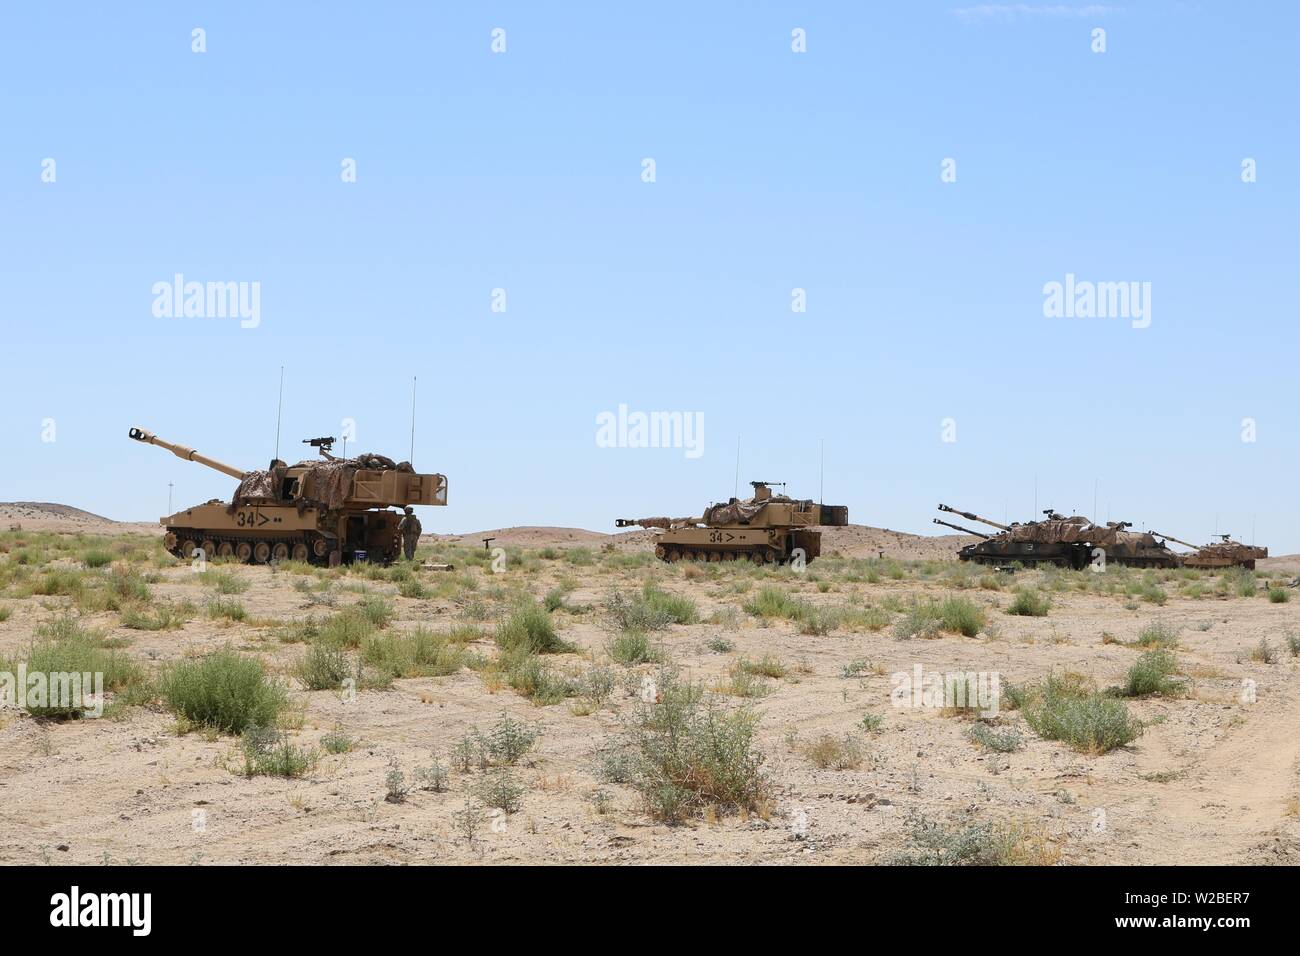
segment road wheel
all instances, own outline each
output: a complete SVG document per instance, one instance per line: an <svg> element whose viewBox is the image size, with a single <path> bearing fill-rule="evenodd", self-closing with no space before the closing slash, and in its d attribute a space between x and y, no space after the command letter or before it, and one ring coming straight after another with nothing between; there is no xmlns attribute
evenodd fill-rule
<svg viewBox="0 0 1300 956"><path fill-rule="evenodd" d="M276 543L271 550L271 556L272 560L279 562L286 560L289 556L289 546L284 543Z"/></svg>
<svg viewBox="0 0 1300 956"><path fill-rule="evenodd" d="M204 559L209 560L215 556L216 552L216 547L214 542L210 539L204 539L200 547L202 548Z"/></svg>
<svg viewBox="0 0 1300 956"><path fill-rule="evenodd" d="M193 557L193 553L197 546L196 542L193 539L187 538L181 542L180 549L181 558L188 560Z"/></svg>
<svg viewBox="0 0 1300 956"><path fill-rule="evenodd" d="M262 541L256 543L253 549L253 558L256 563L261 564L265 564L270 559L271 553L271 547L269 543Z"/></svg>
<svg viewBox="0 0 1300 956"><path fill-rule="evenodd" d="M250 560L253 550L251 543L245 541L239 543L235 548L235 555L241 563L246 563Z"/></svg>
<svg viewBox="0 0 1300 956"><path fill-rule="evenodd" d="M301 562L306 562L309 554L309 549L305 543L300 542L293 545L292 552L292 556L293 560Z"/></svg>
<svg viewBox="0 0 1300 956"><path fill-rule="evenodd" d="M233 545L229 542L221 542L217 547L217 556L222 557L231 557L234 553Z"/></svg>

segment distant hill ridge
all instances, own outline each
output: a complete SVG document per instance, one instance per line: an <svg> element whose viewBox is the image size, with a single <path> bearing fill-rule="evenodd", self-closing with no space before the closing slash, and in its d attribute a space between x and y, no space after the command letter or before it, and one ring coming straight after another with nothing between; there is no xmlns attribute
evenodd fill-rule
<svg viewBox="0 0 1300 956"><path fill-rule="evenodd" d="M18 501L16 502L0 502L0 509L31 512L33 517L40 516L59 517L111 523L116 523L111 519L80 509L63 504L46 502Z"/></svg>

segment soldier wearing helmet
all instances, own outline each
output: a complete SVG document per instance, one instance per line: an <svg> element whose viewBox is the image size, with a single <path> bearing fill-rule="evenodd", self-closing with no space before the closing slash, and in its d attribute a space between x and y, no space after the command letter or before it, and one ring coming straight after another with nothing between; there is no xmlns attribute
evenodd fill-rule
<svg viewBox="0 0 1300 956"><path fill-rule="evenodd" d="M402 537L404 554L407 561L414 560L415 551L422 531L422 527L411 506L404 507L405 516L400 520L398 528Z"/></svg>

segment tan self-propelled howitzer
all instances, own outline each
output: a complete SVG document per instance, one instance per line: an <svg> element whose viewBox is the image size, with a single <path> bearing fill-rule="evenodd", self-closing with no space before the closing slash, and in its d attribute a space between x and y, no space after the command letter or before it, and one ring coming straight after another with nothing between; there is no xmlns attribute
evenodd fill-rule
<svg viewBox="0 0 1300 956"><path fill-rule="evenodd" d="M331 566L361 560L387 564L399 556L401 544L398 525L403 515L388 508L421 505L447 505L447 479L441 474L417 474L408 462L397 463L381 455L367 454L345 459L331 455L333 437L304 440L319 450L320 459L303 461L291 466L277 459L265 470L244 471L160 438L143 429L132 427L128 434L131 439L163 447L184 460L196 462L240 480L231 502L215 499L159 519L166 529L163 545L175 556L190 559L200 548L204 557L232 556L241 561L257 563L290 559Z"/></svg>
<svg viewBox="0 0 1300 956"><path fill-rule="evenodd" d="M1192 549L1192 554L1181 556L1183 566L1194 568L1209 569L1237 566L1253 570L1256 565L1256 560L1268 557L1268 549L1264 547L1248 546L1232 540L1231 536L1227 534L1218 535L1220 541L1198 546L1171 536L1152 531L1152 534Z"/></svg>
<svg viewBox="0 0 1300 956"><path fill-rule="evenodd" d="M821 532L814 529L820 526L843 526L848 524L847 507L825 505L771 493L770 482L754 481L754 496L743 500L732 497L726 504L713 504L699 517L674 518L660 517L615 520L618 527L638 526L656 531L655 554L661 560L671 562L686 560L746 560L756 563L785 563L799 557L808 562L820 555Z"/></svg>
<svg viewBox="0 0 1300 956"><path fill-rule="evenodd" d="M1048 509L1044 511L1045 519L1023 523L1002 524L969 512L964 512L940 503L938 509L997 528L1000 533L991 535L975 532L935 519L936 523L982 537L983 541L965 546L958 553L959 560L991 565L1005 565L1017 563L1027 566L1050 564L1077 569L1110 561L1124 566L1169 568L1179 566L1180 557L1148 533L1129 532L1129 522L1111 522L1099 526L1083 516L1065 516Z"/></svg>

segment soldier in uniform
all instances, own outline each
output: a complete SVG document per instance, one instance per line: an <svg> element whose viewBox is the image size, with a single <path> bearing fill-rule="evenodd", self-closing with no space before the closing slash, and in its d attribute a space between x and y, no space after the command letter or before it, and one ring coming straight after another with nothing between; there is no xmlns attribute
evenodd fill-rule
<svg viewBox="0 0 1300 956"><path fill-rule="evenodd" d="M405 516L399 523L399 528L402 538L405 557L408 561L414 560L415 551L423 528L418 518L414 514L412 507L408 506L404 508Z"/></svg>

